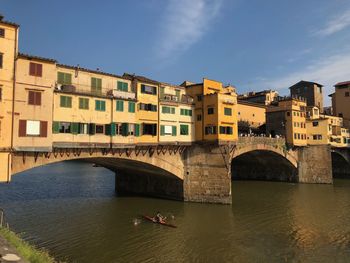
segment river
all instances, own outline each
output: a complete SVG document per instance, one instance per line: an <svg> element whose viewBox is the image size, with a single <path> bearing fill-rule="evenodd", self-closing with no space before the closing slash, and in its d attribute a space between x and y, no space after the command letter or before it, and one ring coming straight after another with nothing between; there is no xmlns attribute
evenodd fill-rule
<svg viewBox="0 0 350 263"><path fill-rule="evenodd" d="M191 203L139 197L116 197L114 190L114 173L99 167L95 168L90 164L78 162L65 162L34 169L14 176L11 184L0 184L0 207L5 209L11 229L22 234L24 238L39 247L45 248L57 259L69 262L94 262L98 263L123 262L350 262L350 180L335 180L334 185L316 185L253 181L233 181L232 190L232 205L215 205ZM179 228L173 229L150 223L136 220L140 214L154 214L158 210L168 216Z"/></svg>

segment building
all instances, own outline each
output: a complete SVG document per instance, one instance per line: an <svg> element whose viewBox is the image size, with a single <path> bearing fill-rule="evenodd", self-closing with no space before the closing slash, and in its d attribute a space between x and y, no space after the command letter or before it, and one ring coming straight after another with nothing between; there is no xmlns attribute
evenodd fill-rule
<svg viewBox="0 0 350 263"><path fill-rule="evenodd" d="M266 110L267 106L263 104L250 102L245 100L238 100L237 106L238 116L238 130L239 134L252 134L250 133L259 134L265 134L266 130Z"/></svg>
<svg viewBox="0 0 350 263"><path fill-rule="evenodd" d="M295 84L289 88L291 97L298 97L305 98L306 100L307 106L311 107L315 106L319 108L322 113L323 109L323 98L322 85L315 82L305 81L302 80Z"/></svg>
<svg viewBox="0 0 350 263"><path fill-rule="evenodd" d="M278 102L274 103L267 108L266 113L266 131L268 136L274 137L278 137L280 136L285 138L287 144L295 146L303 146L307 145L306 117L306 103L304 99L300 98L300 99L289 97L287 98L281 98Z"/></svg>
<svg viewBox="0 0 350 263"><path fill-rule="evenodd" d="M307 145L325 145L329 144L335 147L346 147L350 146L350 142L349 129L343 127L343 119L340 117L332 116L319 113L319 109L316 107L307 107L307 118L306 122L307 132Z"/></svg>
<svg viewBox="0 0 350 263"><path fill-rule="evenodd" d="M345 127L350 129L350 81L346 81L344 82L340 82L335 85L335 92L329 96L332 98L332 103L333 113L335 116L342 117L344 121L344 125Z"/></svg>
<svg viewBox="0 0 350 263"><path fill-rule="evenodd" d="M182 85L186 88L186 94L194 99L195 107L195 141L216 141L220 142L227 141L236 141L238 138L237 113L237 96L234 88L230 86L224 87L221 82L211 80L204 78L202 83L189 84L184 82Z"/></svg>
<svg viewBox="0 0 350 263"><path fill-rule="evenodd" d="M270 104L278 99L278 92L273 90L263 90L265 91L255 92L249 92L245 94L238 95L238 100L243 101L262 104L266 105L270 105Z"/></svg>

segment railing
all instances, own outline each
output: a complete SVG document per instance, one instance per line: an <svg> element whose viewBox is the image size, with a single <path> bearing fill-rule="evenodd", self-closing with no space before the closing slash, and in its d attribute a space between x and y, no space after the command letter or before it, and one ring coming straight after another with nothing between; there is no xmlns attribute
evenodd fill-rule
<svg viewBox="0 0 350 263"><path fill-rule="evenodd" d="M256 137L252 136L250 137L246 136L248 137L239 137L238 144L261 144L276 145L282 146L286 144L286 140L283 138L279 138L261 137Z"/></svg>

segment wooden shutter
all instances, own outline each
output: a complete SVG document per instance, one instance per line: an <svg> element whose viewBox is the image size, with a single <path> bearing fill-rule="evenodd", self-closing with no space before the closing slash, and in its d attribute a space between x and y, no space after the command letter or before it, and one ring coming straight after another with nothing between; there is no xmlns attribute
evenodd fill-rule
<svg viewBox="0 0 350 263"><path fill-rule="evenodd" d="M37 64L36 72L36 76L42 77L42 64Z"/></svg>
<svg viewBox="0 0 350 263"><path fill-rule="evenodd" d="M79 127L80 127L79 123L71 123L71 133L74 134L78 134L79 132Z"/></svg>
<svg viewBox="0 0 350 263"><path fill-rule="evenodd" d="M111 135L114 136L116 135L116 126L117 128L116 123L111 123Z"/></svg>
<svg viewBox="0 0 350 263"><path fill-rule="evenodd" d="M141 85L141 93L145 93L145 85Z"/></svg>
<svg viewBox="0 0 350 263"><path fill-rule="evenodd" d="M160 131L160 135L163 136L165 133L165 129L164 125L161 125L160 129L161 127Z"/></svg>
<svg viewBox="0 0 350 263"><path fill-rule="evenodd" d="M138 137L140 136L140 124L135 124L135 136Z"/></svg>
<svg viewBox="0 0 350 263"><path fill-rule="evenodd" d="M47 121L40 121L40 137L47 137L47 133L48 123Z"/></svg>
<svg viewBox="0 0 350 263"><path fill-rule="evenodd" d="M28 91L28 104L31 105L35 105L35 92L31 91Z"/></svg>
<svg viewBox="0 0 350 263"><path fill-rule="evenodd" d="M105 127L105 135L111 135L111 124L106 124Z"/></svg>
<svg viewBox="0 0 350 263"><path fill-rule="evenodd" d="M57 82L60 84L64 84L64 73L60 72L58 72L57 75Z"/></svg>
<svg viewBox="0 0 350 263"><path fill-rule="evenodd" d="M89 126L89 133L90 135L94 135L96 132L96 125L94 123L90 123Z"/></svg>
<svg viewBox="0 0 350 263"><path fill-rule="evenodd" d="M26 120L19 120L19 135L17 136L21 137L25 137L26 135Z"/></svg>
<svg viewBox="0 0 350 263"><path fill-rule="evenodd" d="M122 123L122 136L128 136L128 129L129 131L128 127L128 123Z"/></svg>
<svg viewBox="0 0 350 263"><path fill-rule="evenodd" d="M176 136L177 134L177 127L176 126L172 126L172 136Z"/></svg>
<svg viewBox="0 0 350 263"><path fill-rule="evenodd" d="M34 101L35 105L41 105L41 97L42 93L40 92L34 92L35 96L34 95L35 99L35 103Z"/></svg>
<svg viewBox="0 0 350 263"><path fill-rule="evenodd" d="M29 70L29 75L34 76L36 76L36 68L35 70L36 66L35 68L36 64L31 62L30 61Z"/></svg>
<svg viewBox="0 0 350 263"><path fill-rule="evenodd" d="M53 130L52 130L54 134L55 134L59 133L60 123L55 121L54 123L53 121Z"/></svg>

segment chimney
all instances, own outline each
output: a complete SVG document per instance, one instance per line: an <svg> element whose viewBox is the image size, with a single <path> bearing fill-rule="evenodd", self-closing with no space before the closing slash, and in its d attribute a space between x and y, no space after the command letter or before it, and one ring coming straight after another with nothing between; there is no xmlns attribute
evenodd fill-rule
<svg viewBox="0 0 350 263"><path fill-rule="evenodd" d="M4 17L1 13L0 16L0 21L2 21Z"/></svg>

